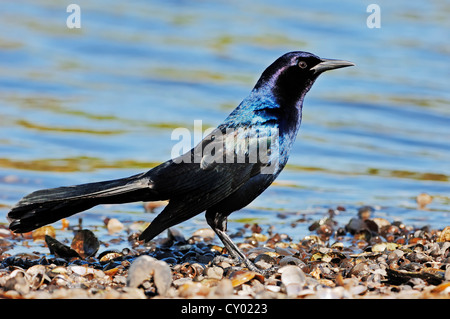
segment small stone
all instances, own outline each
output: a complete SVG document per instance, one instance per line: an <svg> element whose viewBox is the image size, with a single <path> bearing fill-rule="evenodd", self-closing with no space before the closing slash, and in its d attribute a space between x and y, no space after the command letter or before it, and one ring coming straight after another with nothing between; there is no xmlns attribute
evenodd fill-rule
<svg viewBox="0 0 450 319"><path fill-rule="evenodd" d="M120 285L126 285L127 283L127 277L121 275L118 275L114 276L113 282Z"/></svg>
<svg viewBox="0 0 450 319"><path fill-rule="evenodd" d="M44 226L37 229L32 232L33 241L45 240L45 235L49 236L53 238L55 238L56 235L55 230L53 226Z"/></svg>
<svg viewBox="0 0 450 319"><path fill-rule="evenodd" d="M445 281L450 281L450 267L447 267L445 273Z"/></svg>
<svg viewBox="0 0 450 319"><path fill-rule="evenodd" d="M302 270L298 266L289 265L283 267L278 270L281 272L281 280L285 287L288 297L297 297L302 289L306 281L306 277Z"/></svg>
<svg viewBox="0 0 450 319"><path fill-rule="evenodd" d="M441 233L438 239L436 240L439 242L450 242L450 226L448 226L444 228L444 229Z"/></svg>
<svg viewBox="0 0 450 319"><path fill-rule="evenodd" d="M364 206L358 209L358 217L363 220L369 219L374 210L371 206Z"/></svg>
<svg viewBox="0 0 450 319"><path fill-rule="evenodd" d="M224 271L223 268L215 266L207 268L206 272L206 276L209 278L220 279L222 279Z"/></svg>
<svg viewBox="0 0 450 319"><path fill-rule="evenodd" d="M193 235L194 236L202 238L203 240L212 239L215 237L215 232L210 228L201 228L203 229L199 229L194 232Z"/></svg>
<svg viewBox="0 0 450 319"><path fill-rule="evenodd" d="M230 279L225 278L218 283L214 291L215 295L219 297L228 297L232 295L233 293L233 287Z"/></svg>
<svg viewBox="0 0 450 319"><path fill-rule="evenodd" d="M122 230L124 227L124 226L119 220L115 218L110 218L107 224L107 229L109 234L113 234L118 232Z"/></svg>
<svg viewBox="0 0 450 319"><path fill-rule="evenodd" d="M421 193L416 197L416 201L419 209L423 210L427 208L425 207L432 202L432 196L426 193Z"/></svg>

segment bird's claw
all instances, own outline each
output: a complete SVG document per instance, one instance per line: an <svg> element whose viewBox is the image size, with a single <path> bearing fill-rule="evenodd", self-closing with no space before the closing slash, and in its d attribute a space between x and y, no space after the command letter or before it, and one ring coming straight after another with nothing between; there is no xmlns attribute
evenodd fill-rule
<svg viewBox="0 0 450 319"><path fill-rule="evenodd" d="M252 271L254 271L262 275L267 278L268 277L272 275L277 272L278 268L278 267L273 266L267 269L260 269L256 267L256 269Z"/></svg>
<svg viewBox="0 0 450 319"><path fill-rule="evenodd" d="M231 265L239 265L241 262L239 258L233 258L226 256L221 255L214 257L214 258L212 262L214 264L219 264L223 262L229 263Z"/></svg>
<svg viewBox="0 0 450 319"><path fill-rule="evenodd" d="M274 266L271 267L267 269L261 269L257 267L257 266L248 259L242 260L236 257L234 258L230 257L221 255L218 256L217 256L213 259L212 263L217 265L223 262L229 263L233 268L242 264L251 271L257 272L265 277L267 277L275 273L278 269L278 267Z"/></svg>
<svg viewBox="0 0 450 319"><path fill-rule="evenodd" d="M271 268L265 269L261 269L256 266L256 265L249 261L245 263L248 269L252 271L256 272L264 276L264 277L268 277L277 272L278 268L279 267L273 266L269 267Z"/></svg>

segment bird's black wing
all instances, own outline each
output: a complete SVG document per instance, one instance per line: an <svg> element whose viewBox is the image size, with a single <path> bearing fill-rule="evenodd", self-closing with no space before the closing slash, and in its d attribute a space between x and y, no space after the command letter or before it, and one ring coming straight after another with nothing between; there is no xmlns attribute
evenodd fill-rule
<svg viewBox="0 0 450 319"><path fill-rule="evenodd" d="M262 143L258 135L252 137L249 131L242 131L231 134L219 128L210 134L188 154L184 154L183 162L178 158L162 164L149 172L149 178L155 190L169 199L169 204L154 220L141 236L142 239L150 240L165 229L182 222L208 209L234 193L251 178L261 173L261 169L268 165L251 157L252 143ZM230 162L231 157L236 160ZM244 137L248 137L246 142Z"/></svg>

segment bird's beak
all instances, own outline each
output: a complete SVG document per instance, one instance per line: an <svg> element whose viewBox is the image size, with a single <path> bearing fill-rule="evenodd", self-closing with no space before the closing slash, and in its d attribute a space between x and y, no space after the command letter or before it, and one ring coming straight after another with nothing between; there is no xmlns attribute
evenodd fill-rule
<svg viewBox="0 0 450 319"><path fill-rule="evenodd" d="M329 70L341 68L345 67L354 66L355 64L351 62L343 60L327 59L321 59L322 62L321 62L310 69L313 71L313 74L318 74Z"/></svg>

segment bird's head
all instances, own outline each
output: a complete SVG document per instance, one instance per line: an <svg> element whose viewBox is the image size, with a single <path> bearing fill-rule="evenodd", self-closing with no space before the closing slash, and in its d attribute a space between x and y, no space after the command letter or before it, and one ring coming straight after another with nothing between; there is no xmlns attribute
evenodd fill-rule
<svg viewBox="0 0 450 319"><path fill-rule="evenodd" d="M264 71L256 85L254 90L270 90L277 100L280 105L292 106L300 104L303 98L319 75L326 71L344 67L353 66L354 64L350 62L342 60L326 59L321 58L311 53L299 51L285 53L273 63Z"/></svg>

